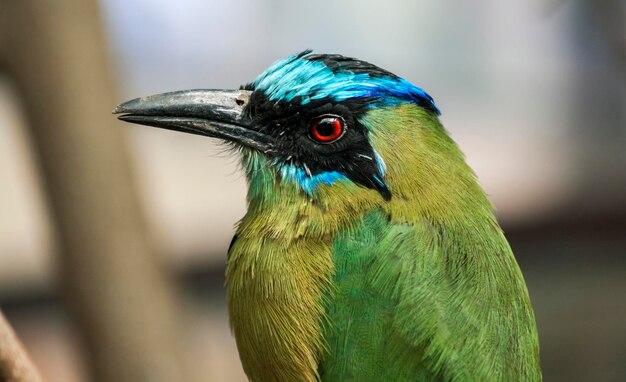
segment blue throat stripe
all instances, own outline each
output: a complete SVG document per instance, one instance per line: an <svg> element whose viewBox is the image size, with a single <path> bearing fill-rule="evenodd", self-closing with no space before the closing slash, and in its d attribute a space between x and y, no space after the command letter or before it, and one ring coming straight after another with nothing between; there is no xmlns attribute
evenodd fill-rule
<svg viewBox="0 0 626 382"><path fill-rule="evenodd" d="M322 172L315 175L312 175L302 168L294 164L285 164L280 167L280 174L283 180L294 182L299 188L306 192L309 196L313 196L314 193L319 185L323 184L328 185L332 185L337 181L341 179L348 179L345 175L337 171ZM386 170L386 166L381 156L374 150L376 164L379 170L380 174L384 177ZM381 185L385 184L382 178L375 175L375 180Z"/></svg>
<svg viewBox="0 0 626 382"><path fill-rule="evenodd" d="M304 169L292 164L281 166L280 173L283 180L291 181L295 183L311 197L320 184L333 185L338 179L347 179L344 175L336 171L324 172L314 175L309 175Z"/></svg>

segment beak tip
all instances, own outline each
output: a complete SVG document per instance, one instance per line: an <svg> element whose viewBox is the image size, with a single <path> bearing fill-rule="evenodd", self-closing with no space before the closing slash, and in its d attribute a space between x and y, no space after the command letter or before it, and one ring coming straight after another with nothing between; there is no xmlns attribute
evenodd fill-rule
<svg viewBox="0 0 626 382"><path fill-rule="evenodd" d="M126 103L123 103L117 106L112 110L112 114L117 114L128 113L129 111L127 107L125 107Z"/></svg>
<svg viewBox="0 0 626 382"><path fill-rule="evenodd" d="M124 102L118 105L113 109L112 114L133 113L140 111L142 107L142 99L138 98L128 101Z"/></svg>

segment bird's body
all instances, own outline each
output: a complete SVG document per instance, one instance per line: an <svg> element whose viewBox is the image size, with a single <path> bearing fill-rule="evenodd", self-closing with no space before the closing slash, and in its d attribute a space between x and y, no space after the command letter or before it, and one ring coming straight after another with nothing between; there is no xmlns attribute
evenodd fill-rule
<svg viewBox="0 0 626 382"><path fill-rule="evenodd" d="M251 381L271 382L310 381L541 381L535 323L524 281L510 248L494 216L491 205L457 147L439 123L437 109L428 94L392 74L365 62L338 56L312 55L307 52L276 63L234 98L241 107L235 127L248 126L241 154L249 185L248 210L239 225L228 255L227 275L230 318L244 369ZM203 114L181 106L174 120L153 108L130 106L118 111L130 113L130 121L240 141L230 130L197 132Z"/></svg>

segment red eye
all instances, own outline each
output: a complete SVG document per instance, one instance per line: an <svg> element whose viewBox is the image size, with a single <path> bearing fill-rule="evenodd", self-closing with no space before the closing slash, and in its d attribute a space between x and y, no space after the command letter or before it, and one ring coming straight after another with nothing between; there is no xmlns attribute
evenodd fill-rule
<svg viewBox="0 0 626 382"><path fill-rule="evenodd" d="M345 123L342 117L331 115L323 115L312 120L309 129L309 134L311 138L320 143L330 143L335 141L341 137L345 130Z"/></svg>

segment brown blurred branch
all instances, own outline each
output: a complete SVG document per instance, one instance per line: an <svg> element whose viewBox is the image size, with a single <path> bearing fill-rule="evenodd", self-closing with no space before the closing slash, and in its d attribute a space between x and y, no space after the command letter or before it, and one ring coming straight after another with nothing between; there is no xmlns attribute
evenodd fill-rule
<svg viewBox="0 0 626 382"><path fill-rule="evenodd" d="M114 80L107 65L108 58L96 0L16 1L0 1L0 30L3 34L2 56L22 101L43 178L57 237L59 274L63 295L86 347L85 357L97 382L185 381L174 322L175 311L171 287L148 237L129 168L121 128L110 112L118 101L113 88Z"/></svg>
<svg viewBox="0 0 626 382"><path fill-rule="evenodd" d="M5 382L41 382L43 381L38 371L32 362L30 358L8 322L0 310L0 381Z"/></svg>

